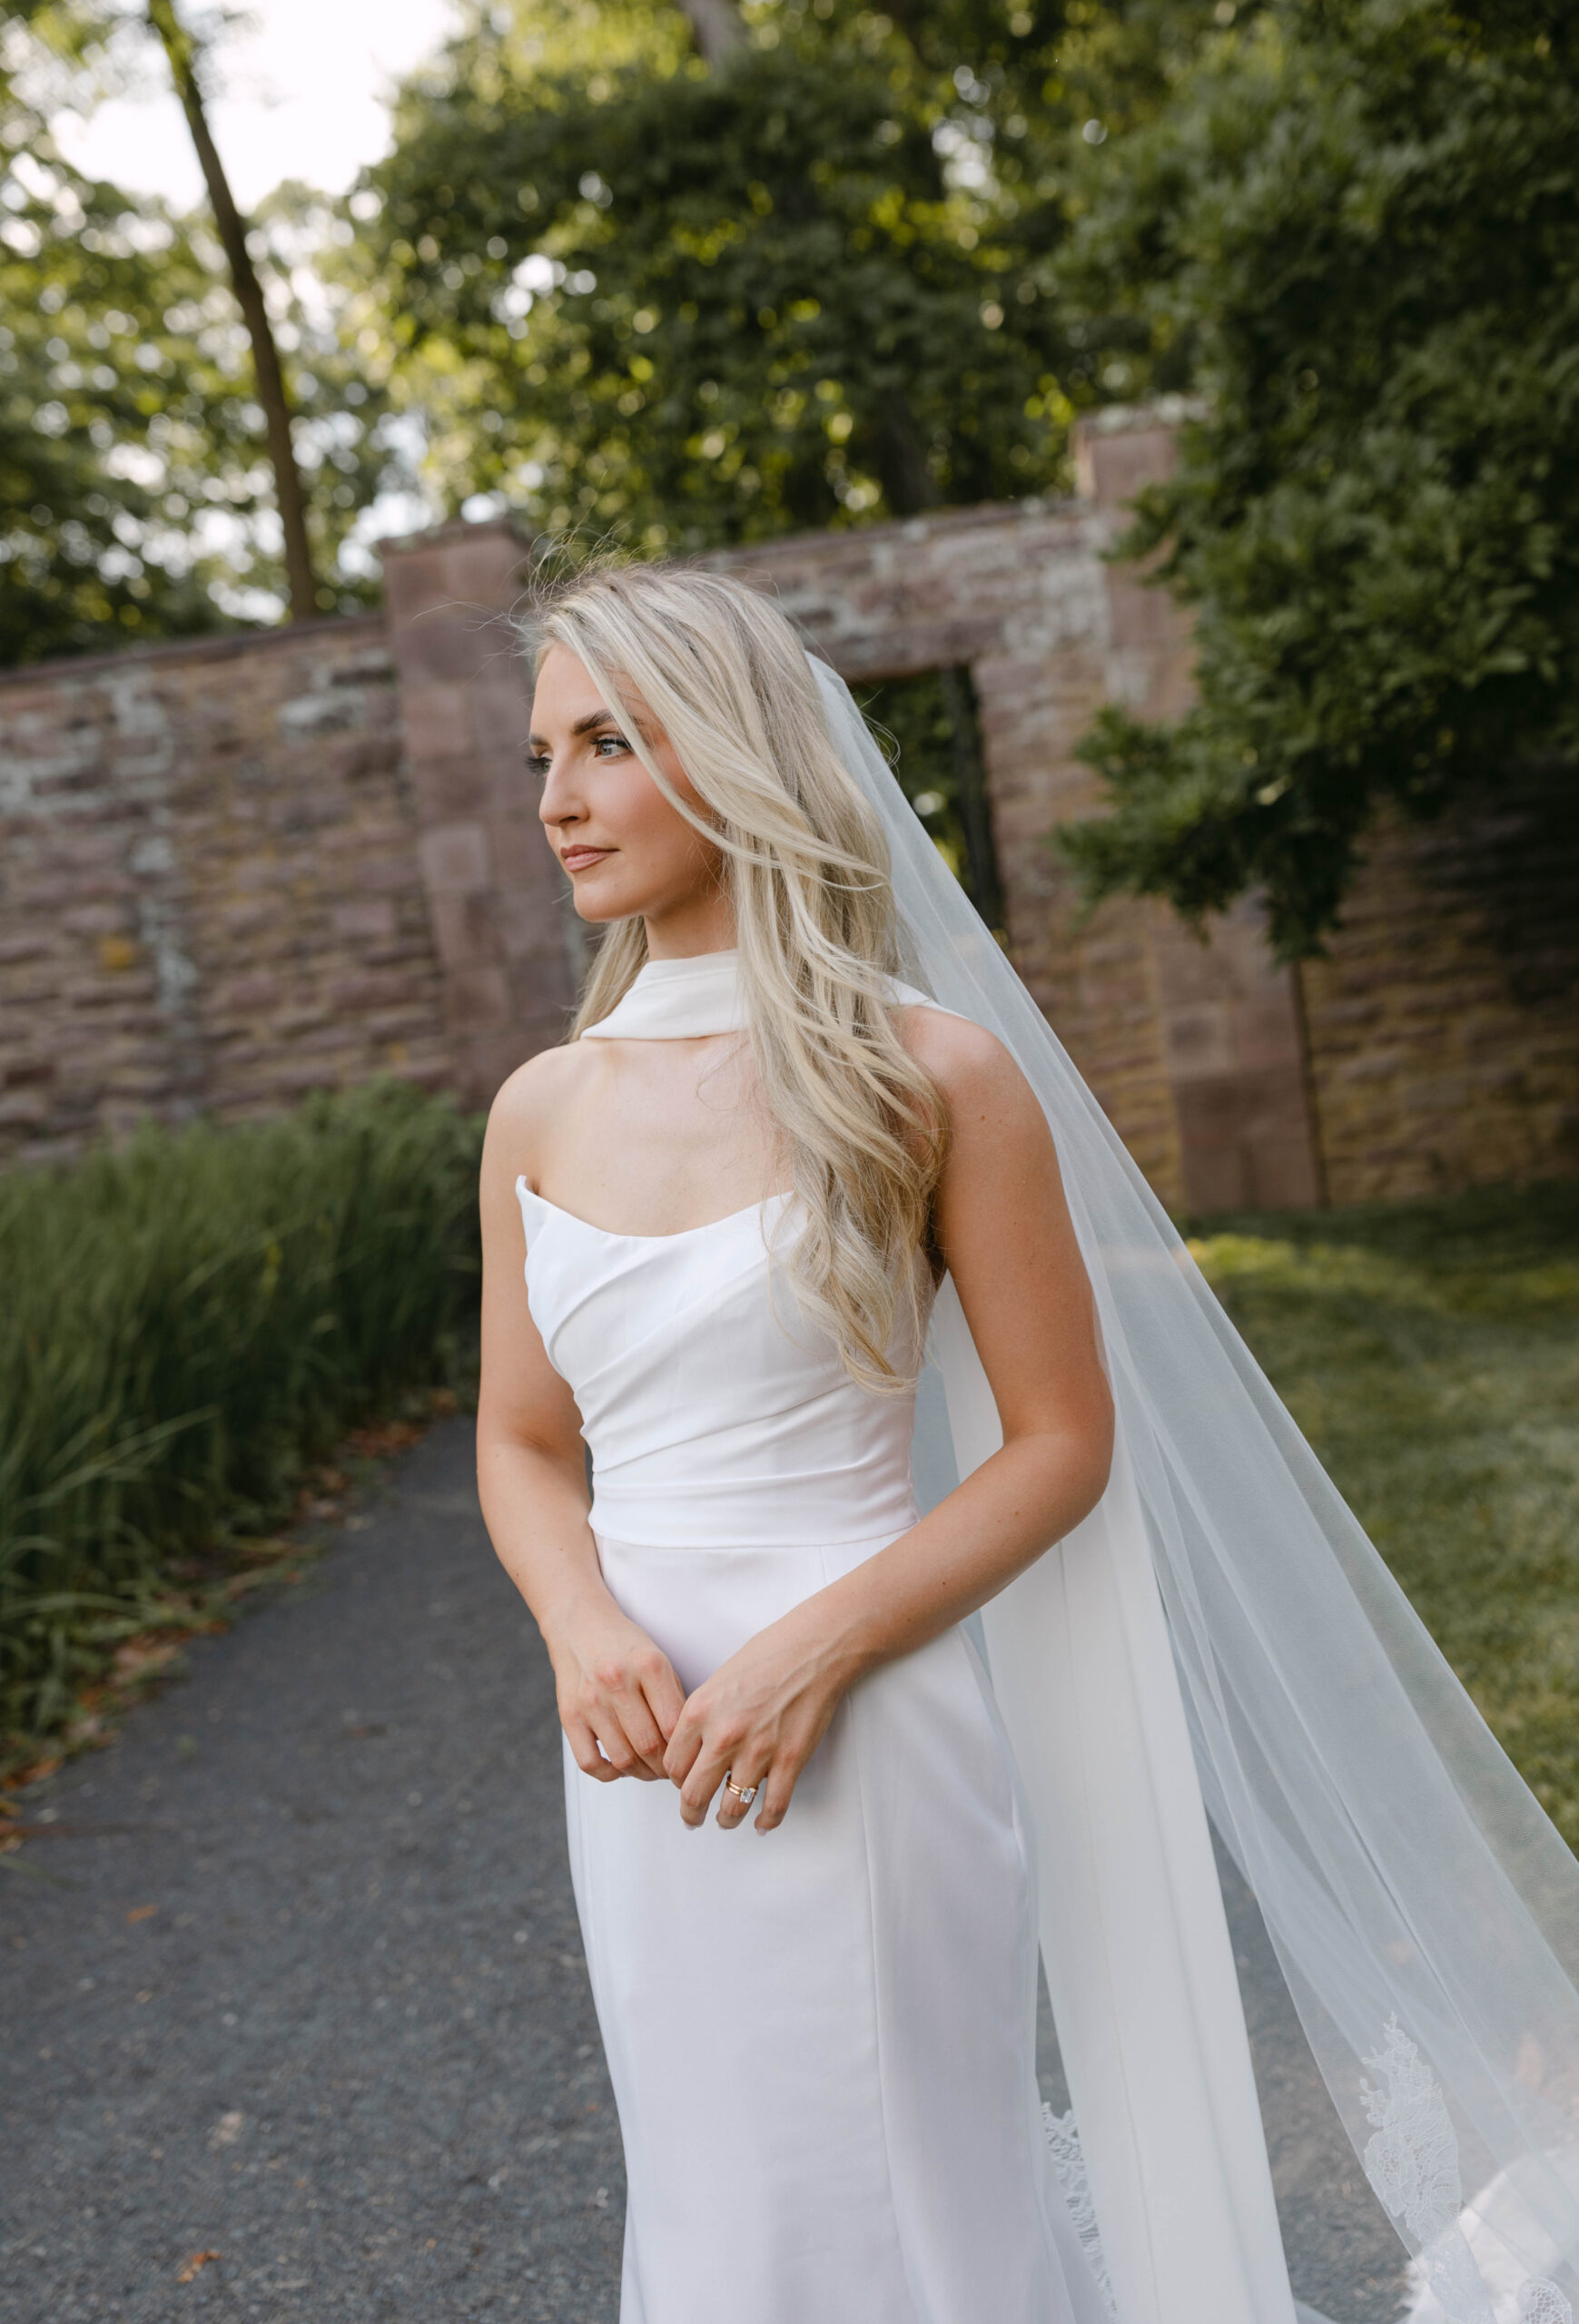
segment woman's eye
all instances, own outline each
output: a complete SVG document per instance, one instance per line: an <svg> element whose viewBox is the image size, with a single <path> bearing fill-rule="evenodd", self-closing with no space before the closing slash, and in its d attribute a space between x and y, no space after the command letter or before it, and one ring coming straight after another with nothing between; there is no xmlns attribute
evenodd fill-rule
<svg viewBox="0 0 1579 2324"><path fill-rule="evenodd" d="M622 735L613 731L592 736L589 746L593 757L605 759L629 753L630 746ZM527 771L538 781L546 781L551 773L553 761L550 753L534 752L528 749L523 754Z"/></svg>

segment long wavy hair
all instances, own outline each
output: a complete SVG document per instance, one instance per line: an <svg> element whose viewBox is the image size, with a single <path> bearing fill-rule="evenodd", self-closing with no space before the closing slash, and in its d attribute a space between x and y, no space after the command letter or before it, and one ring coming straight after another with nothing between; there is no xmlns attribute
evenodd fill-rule
<svg viewBox="0 0 1579 2324"><path fill-rule="evenodd" d="M785 1140L801 1224L785 1262L800 1305L829 1328L849 1375L867 1390L891 1393L913 1384L920 1362L923 1285L933 1198L944 1156L945 1116L937 1088L900 1041L886 991L901 963L886 845L878 819L834 750L805 653L791 623L765 596L731 578L678 566L634 566L596 567L543 587L522 625L536 659L558 644L579 658L608 705L626 719L627 742L676 811L718 848L734 917L752 1050L766 1109ZM569 1038L607 1017L647 960L645 922L638 917L611 924L598 945ZM664 730L706 812L699 816L666 779L632 715L636 695Z"/></svg>

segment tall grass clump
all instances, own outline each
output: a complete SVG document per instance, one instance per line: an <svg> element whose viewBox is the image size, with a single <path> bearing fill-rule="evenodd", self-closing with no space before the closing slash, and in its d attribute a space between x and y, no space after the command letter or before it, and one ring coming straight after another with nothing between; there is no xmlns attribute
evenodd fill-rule
<svg viewBox="0 0 1579 2324"><path fill-rule="evenodd" d="M309 1101L289 1118L252 1125L145 1130L70 1167L0 1176L0 1731L40 1735L56 1726L103 1658L102 1637L132 1618L172 1556L270 1526L289 1508L295 1479L350 1424L403 1390L444 1380L474 1325L479 1264L475 1192L481 1126L444 1102L389 1081Z"/></svg>

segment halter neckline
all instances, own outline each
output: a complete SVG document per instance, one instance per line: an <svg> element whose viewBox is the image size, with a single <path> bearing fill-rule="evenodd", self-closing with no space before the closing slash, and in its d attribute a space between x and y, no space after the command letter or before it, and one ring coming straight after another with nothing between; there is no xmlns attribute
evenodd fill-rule
<svg viewBox="0 0 1579 2324"><path fill-rule="evenodd" d="M612 1012L583 1032L581 1039L691 1039L746 1029L747 1018L740 984L737 949L682 958L648 960Z"/></svg>
<svg viewBox="0 0 1579 2324"><path fill-rule="evenodd" d="M693 1039L748 1029L748 1017L739 973L739 951L731 950L677 959L648 960L613 1010L581 1034L580 1039ZM891 1000L901 1005L939 1007L926 994L893 979L887 986Z"/></svg>

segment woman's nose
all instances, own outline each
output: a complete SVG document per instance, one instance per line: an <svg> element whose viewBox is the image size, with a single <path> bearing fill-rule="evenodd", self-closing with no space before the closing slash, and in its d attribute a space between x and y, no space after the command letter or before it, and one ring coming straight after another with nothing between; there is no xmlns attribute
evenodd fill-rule
<svg viewBox="0 0 1579 2324"><path fill-rule="evenodd" d="M538 807L539 819L545 826L551 829L577 820L580 811L570 786L552 765L543 786Z"/></svg>

